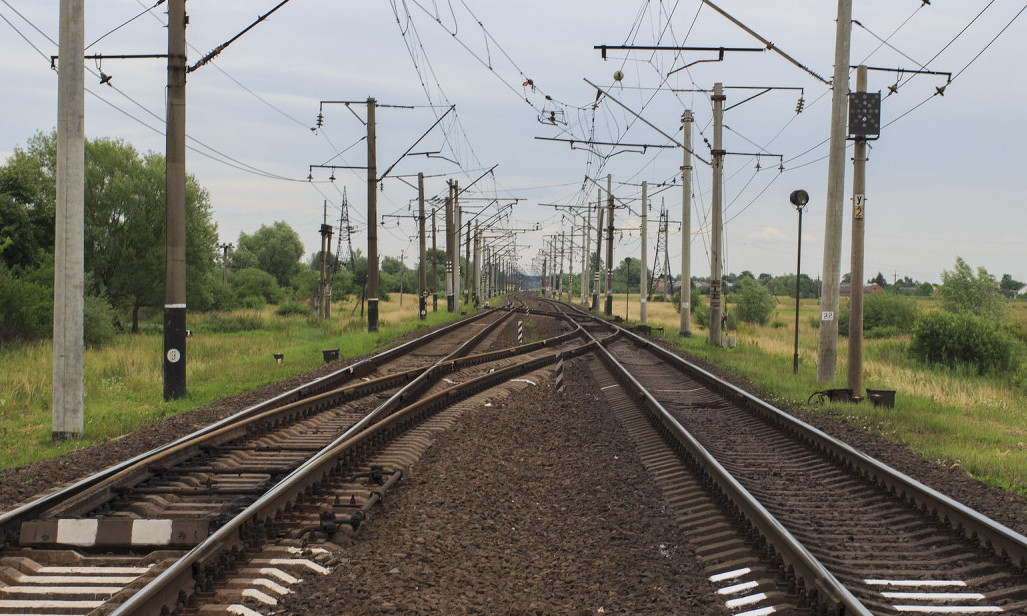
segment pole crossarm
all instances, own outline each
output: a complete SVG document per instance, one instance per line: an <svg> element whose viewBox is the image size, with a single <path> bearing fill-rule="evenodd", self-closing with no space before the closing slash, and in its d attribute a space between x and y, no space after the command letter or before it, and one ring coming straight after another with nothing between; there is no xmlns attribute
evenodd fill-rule
<svg viewBox="0 0 1027 616"><path fill-rule="evenodd" d="M89 60L122 59L165 59L170 56L167 54L94 54L90 55L84 55L82 59ZM57 61L60 57L59 53L58 55L50 55L51 63L51 69L57 69Z"/></svg>
<svg viewBox="0 0 1027 616"><path fill-rule="evenodd" d="M697 154L690 148L682 143L653 124L637 113L626 105L621 102L600 87L585 78L584 81L602 94L633 115L651 128L655 130L678 147L686 149L694 156L704 163L710 165L711 163Z"/></svg>
<svg viewBox="0 0 1027 616"><path fill-rule="evenodd" d="M636 147L637 148L642 148L643 154L649 148L670 149L674 149L681 146L661 144L647 144L621 143L600 141L572 139L548 137L536 136L536 140L556 141L569 143L572 148L575 144L616 146L628 148Z"/></svg>

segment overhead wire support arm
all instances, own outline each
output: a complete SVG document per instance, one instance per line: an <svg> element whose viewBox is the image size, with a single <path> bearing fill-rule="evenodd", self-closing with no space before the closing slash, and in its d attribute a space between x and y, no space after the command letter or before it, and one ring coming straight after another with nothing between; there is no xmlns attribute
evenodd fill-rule
<svg viewBox="0 0 1027 616"><path fill-rule="evenodd" d="M403 154L378 178L379 182L385 179L396 165L404 159L435 127L439 125L446 116L455 109L455 105L451 105L446 112L441 115Z"/></svg>
<svg viewBox="0 0 1027 616"><path fill-rule="evenodd" d="M831 82L815 72L777 47L771 42L719 7L709 0L700 0L705 4L717 12L761 42L765 45L767 49L774 51L793 64L807 73L811 75L826 85L831 85Z"/></svg>
<svg viewBox="0 0 1027 616"><path fill-rule="evenodd" d="M655 130L677 146L683 148L705 164L710 165L710 161L703 158L688 147L647 120L643 117L592 82L585 78L584 81L621 107L633 115L651 128Z"/></svg>
<svg viewBox="0 0 1027 616"><path fill-rule="evenodd" d="M257 20L233 37L215 48L195 64L187 69L187 73L195 71L212 60L230 45L283 6L290 0L282 0L279 4L266 13L258 17Z"/></svg>
<svg viewBox="0 0 1027 616"><path fill-rule="evenodd" d="M662 144L658 145L654 144L644 144L622 143L588 140L573 139L549 137L536 136L535 140L546 140L551 141L566 142L570 143L572 147L576 143L586 145L600 145L626 147L638 147L643 149L643 153L647 148L674 149L681 146L675 146Z"/></svg>

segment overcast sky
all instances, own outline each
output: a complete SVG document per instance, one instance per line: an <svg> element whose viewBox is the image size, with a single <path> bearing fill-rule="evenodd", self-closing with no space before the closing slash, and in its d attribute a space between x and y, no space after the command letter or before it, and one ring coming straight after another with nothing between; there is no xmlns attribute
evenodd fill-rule
<svg viewBox="0 0 1027 616"><path fill-rule="evenodd" d="M594 45L763 47L759 41L699 0L504 2L422 0L359 2L292 0L188 77L187 168L210 193L222 242L283 219L299 233L309 254L318 249L323 206L327 199L329 225L338 226L342 190L346 190L355 227L354 247L366 253L366 172L359 170L310 169L311 165L365 166L365 105L327 104L321 127L313 132L321 101L366 101L414 108L377 109L378 173L394 163L452 104L457 107L412 150L419 154L400 161L383 183L379 201L382 254L416 261L415 191L415 173L425 172L428 196L442 195L449 177L465 186L495 165L466 195L478 198L520 198L504 228L535 230L518 235L520 266L534 272L543 238L572 229L572 217L543 204L582 206L596 199L596 186L584 178L612 176L615 195L634 211L617 210L616 262L639 255L640 182L650 182L649 266L653 264L660 207L669 209L671 271L680 271L682 198L680 148L638 147L671 145L666 137L606 98L598 101L587 79L679 141L682 110L694 111L693 148L708 161L712 137L710 90L716 81L725 84L728 108L760 92L735 86L802 88L773 90L725 112L726 272L788 274L795 269L797 215L788 202L789 192L802 187L812 196L803 220L802 271L816 277L822 271L830 88L817 77L832 77L837 3L821 0L718 0L718 5L808 69L804 70L772 51L727 53L722 62L702 62L668 76L677 67L718 56L710 52L610 51L605 62ZM876 0L854 2L851 65L950 72L952 76L870 71L868 90L883 92L881 139L873 142L867 169L866 274L937 282L959 255L973 266L1027 281L1027 211L1022 184L1027 164L1023 57L1027 51L1027 18L1019 1ZM0 0L0 161L35 133L56 127L57 78L48 58L57 53L59 1ZM122 139L142 151L163 152L165 60L87 60L86 134ZM86 38L88 55L166 53L165 3L144 14L154 0L86 2ZM190 65L273 8L279 0L188 2ZM694 160L692 274L709 275L710 167ZM849 270L851 166L848 161L842 273ZM111 87L99 84L99 72L113 76ZM587 140L625 145L582 145ZM489 201L466 201L473 210ZM575 139L574 144L535 138Z"/></svg>

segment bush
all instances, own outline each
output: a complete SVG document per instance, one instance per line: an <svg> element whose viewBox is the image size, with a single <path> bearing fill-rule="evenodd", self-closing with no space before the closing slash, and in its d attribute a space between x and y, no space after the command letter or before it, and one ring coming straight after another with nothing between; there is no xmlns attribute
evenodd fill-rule
<svg viewBox="0 0 1027 616"><path fill-rule="evenodd" d="M53 336L53 289L38 283L16 277L5 271L0 271L0 341L18 340L25 341L41 340Z"/></svg>
<svg viewBox="0 0 1027 616"><path fill-rule="evenodd" d="M743 279L740 293L736 303L735 313L738 319L742 321L764 325L769 322L776 304L776 300L766 287L749 279Z"/></svg>
<svg viewBox="0 0 1027 616"><path fill-rule="evenodd" d="M864 298L864 308L863 329L864 337L870 339L881 338L910 333L919 313L915 300L904 296L890 293L867 294ZM848 336L849 329L850 309L848 305L840 310L839 321L839 333L844 336Z"/></svg>
<svg viewBox="0 0 1027 616"><path fill-rule="evenodd" d="M938 311L921 315L915 322L910 348L910 356L927 364L941 365L950 368L964 366L979 374L1014 372L1020 364L1023 347L993 323L967 313L956 314Z"/></svg>
<svg viewBox="0 0 1027 616"><path fill-rule="evenodd" d="M693 292L691 299L691 314L697 325L700 329L705 329L709 328L710 310L708 303L701 300L699 292Z"/></svg>
<svg viewBox="0 0 1027 616"><path fill-rule="evenodd" d="M276 314L283 316L300 315L307 316L311 315L315 312L312 307L294 300L291 300L280 303L276 309Z"/></svg>
<svg viewBox="0 0 1027 616"><path fill-rule="evenodd" d="M101 347L111 342L114 338L117 332L115 324L116 314L113 308L106 299L95 296L86 296L84 300L84 343L86 347Z"/></svg>

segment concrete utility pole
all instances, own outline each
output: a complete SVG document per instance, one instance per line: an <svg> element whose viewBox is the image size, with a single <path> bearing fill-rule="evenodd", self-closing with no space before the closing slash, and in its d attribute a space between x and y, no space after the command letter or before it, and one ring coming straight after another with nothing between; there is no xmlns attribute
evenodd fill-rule
<svg viewBox="0 0 1027 616"><path fill-rule="evenodd" d="M223 284L227 287L227 256L228 252L234 245L230 243L222 243L217 246L223 250L223 260L222 264L223 274Z"/></svg>
<svg viewBox="0 0 1027 616"><path fill-rule="evenodd" d="M432 212L431 224L432 228L432 259L433 263L432 304L432 308L433 312L438 312L438 265L437 236L436 216L437 208L433 207Z"/></svg>
<svg viewBox="0 0 1027 616"><path fill-rule="evenodd" d="M722 216L723 206L723 161L726 153L723 147L723 107L725 98L722 83L718 82L714 86L714 94L712 98L714 105L714 140L712 154L712 162L713 178L711 199L712 203L710 299L710 314L709 343L715 346L722 346L721 322L722 318L722 250L723 228Z"/></svg>
<svg viewBox="0 0 1027 616"><path fill-rule="evenodd" d="M378 332L379 271L378 256L377 176L375 118L376 102L375 98L367 98L367 195L368 247L367 274L368 332Z"/></svg>
<svg viewBox="0 0 1027 616"><path fill-rule="evenodd" d="M418 293L419 300L418 305L419 319L423 321L426 320L427 310L426 304L427 298L427 275L426 252L426 219L424 193L424 173L418 172L419 232L419 242Z"/></svg>
<svg viewBox="0 0 1027 616"><path fill-rule="evenodd" d="M641 188L641 247L640 270L640 323L647 324L647 273L646 269L647 257L647 182L643 180Z"/></svg>
<svg viewBox="0 0 1027 616"><path fill-rule="evenodd" d="M449 195L446 200L445 206L446 210L446 255L447 253L445 272L447 304L447 312L456 312L456 306L454 293L455 291L453 283L454 277L454 253L455 249L453 232L454 226L453 196L454 192L454 186L453 181L449 181Z"/></svg>
<svg viewBox="0 0 1027 616"><path fill-rule="evenodd" d="M865 170L867 158L867 138L858 134L855 138L853 157L853 180L852 225L850 275L850 306L848 360L847 369L847 385L853 392L853 396L860 396L862 391L864 298L863 287L864 272L865 190ZM857 68L856 79L856 92L865 92L867 87L867 67L863 64Z"/></svg>
<svg viewBox="0 0 1027 616"><path fill-rule="evenodd" d="M453 312L458 312L461 293L461 269L460 254L462 219L462 211L459 202L459 193L457 180L453 182L453 199L454 225L452 230L453 236L453 283L454 305Z"/></svg>
<svg viewBox="0 0 1027 616"><path fill-rule="evenodd" d="M580 301L583 308L586 304L587 298L589 291L590 280L588 258L588 250L590 233L591 215L591 208L590 204L586 204L586 213L581 232L581 244L582 252L580 294Z"/></svg>
<svg viewBox="0 0 1027 616"><path fill-rule="evenodd" d="M690 311L691 295L690 281L691 277L691 261L690 257L691 233L691 174L692 170L691 157L692 140L691 136L693 119L691 110L685 110L682 116L683 135L682 200L681 278L680 301L680 313L679 336L691 336L691 315Z"/></svg>
<svg viewBox="0 0 1027 616"><path fill-rule="evenodd" d="M832 99L823 263L823 287L820 304L821 314L818 343L818 358L817 377L819 382L832 382L836 379L837 363L838 327L837 317L839 298L842 223L843 219L843 198L845 178L845 156L846 118L851 28L852 0L839 0L836 30L835 64L832 86Z"/></svg>
<svg viewBox="0 0 1027 616"><path fill-rule="evenodd" d="M320 228L321 242L321 256L318 301L318 316L322 319L330 319L330 303L331 299L330 284L328 281L328 251L330 250L332 230L331 226L327 224L327 199L324 203L323 223Z"/></svg>
<svg viewBox="0 0 1027 616"><path fill-rule="evenodd" d="M466 306L470 303L472 267L471 256L471 224L469 220L466 224L466 228L464 240L465 246L465 259L464 263L466 268L464 275L464 305Z"/></svg>
<svg viewBox="0 0 1027 616"><path fill-rule="evenodd" d="M565 286L566 280L565 276L564 263L566 254L565 249L565 232L561 229L560 240L559 276L559 300L564 302ZM570 293L567 289L567 301L570 302Z"/></svg>
<svg viewBox="0 0 1027 616"><path fill-rule="evenodd" d="M476 301L480 303L482 295L481 282L481 233L479 223L475 222L474 245L474 263L473 267L474 289L474 297Z"/></svg>
<svg viewBox="0 0 1027 616"><path fill-rule="evenodd" d="M606 316L613 316L613 176L607 174L606 179L606 218L609 219L606 224Z"/></svg>
<svg viewBox="0 0 1027 616"><path fill-rule="evenodd" d="M83 326L84 294L84 71L82 59L84 52L84 0L61 0L59 42L63 60L58 68L57 172L55 230L55 259L53 345L52 422L51 438L54 443L82 435L84 428L84 332Z"/></svg>
<svg viewBox="0 0 1027 616"><path fill-rule="evenodd" d="M598 310L598 298L600 289L602 242L602 232L604 209L602 206L602 191L599 187L597 198L597 204L596 245L596 266L594 276L594 285L591 310Z"/></svg>
<svg viewBox="0 0 1027 616"><path fill-rule="evenodd" d="M186 24L185 0L168 0L168 72L166 126L166 248L164 334L164 400L180 399L186 395L186 261L185 228L185 193L186 171L185 167L186 99Z"/></svg>

